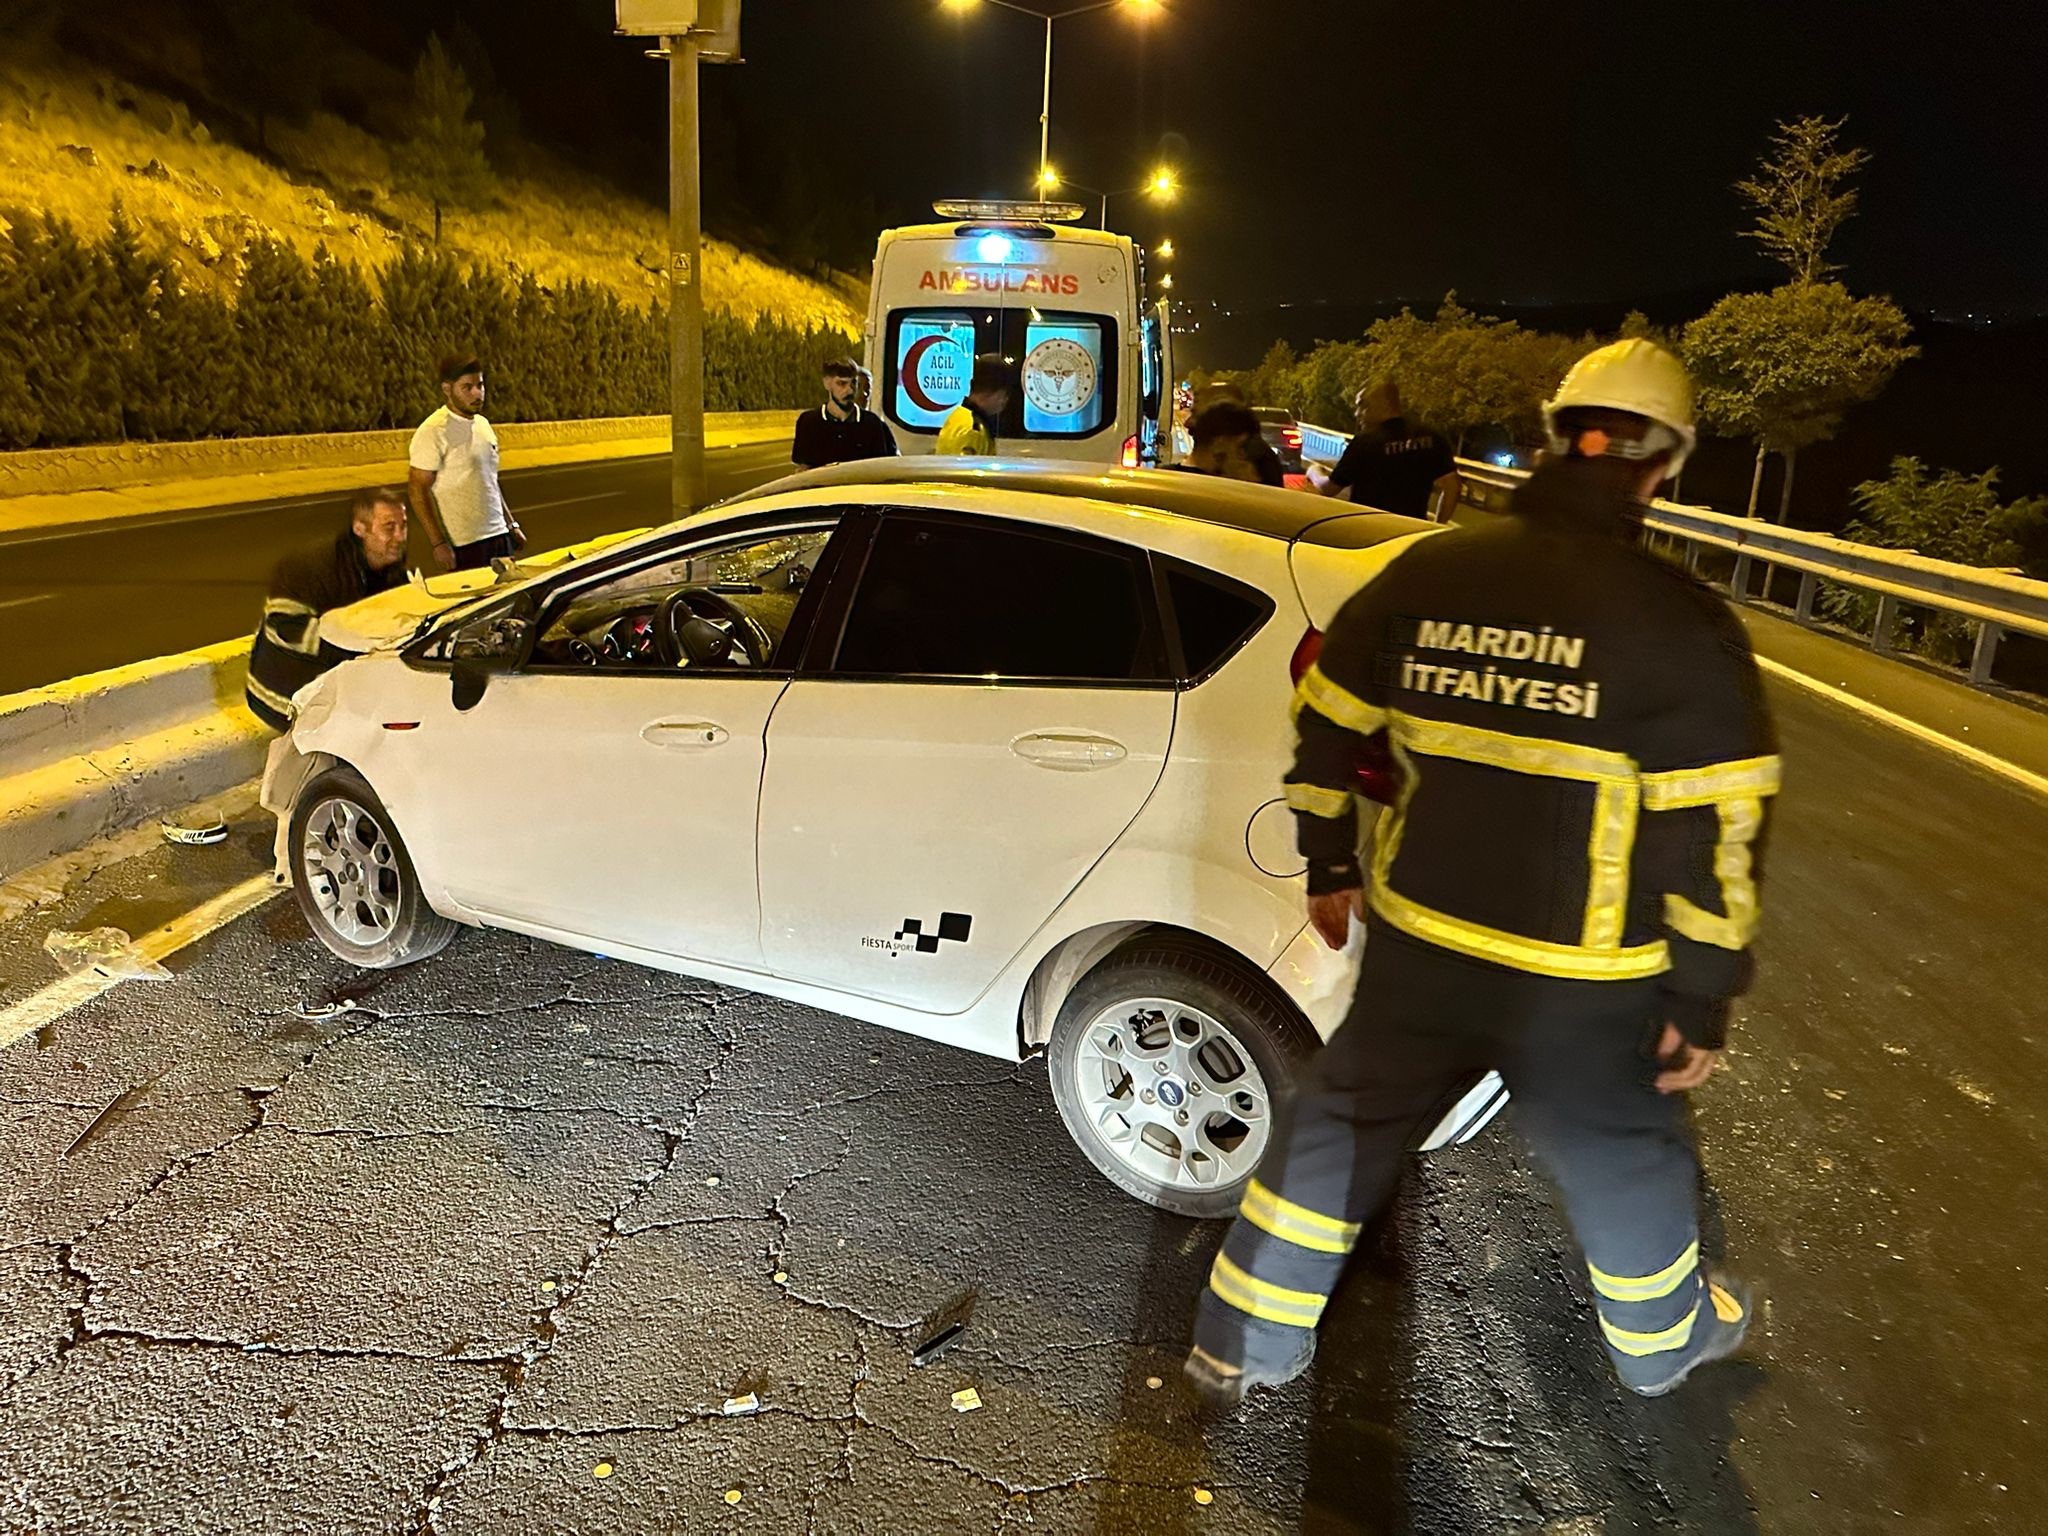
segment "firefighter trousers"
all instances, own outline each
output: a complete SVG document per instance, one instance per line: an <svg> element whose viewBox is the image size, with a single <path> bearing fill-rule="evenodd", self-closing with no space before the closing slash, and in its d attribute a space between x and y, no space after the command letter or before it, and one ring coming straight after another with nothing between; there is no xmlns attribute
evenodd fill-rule
<svg viewBox="0 0 2048 1536"><path fill-rule="evenodd" d="M1603 1334L1624 1380L1660 1374L1685 1357L1706 1299L1699 1265L1697 1164L1684 1097L1655 1091L1654 1047L1661 1030L1655 981L1556 981L1474 961L1407 937L1373 920L1351 1015L1306 1070L1211 1272L1197 1320L1196 1346L1263 1379L1285 1378L1301 1360L1362 1228L1393 1195L1406 1153L1453 1091L1479 1069L1497 1068L1510 1088L1512 1122L1558 1188L1589 1268Z"/></svg>

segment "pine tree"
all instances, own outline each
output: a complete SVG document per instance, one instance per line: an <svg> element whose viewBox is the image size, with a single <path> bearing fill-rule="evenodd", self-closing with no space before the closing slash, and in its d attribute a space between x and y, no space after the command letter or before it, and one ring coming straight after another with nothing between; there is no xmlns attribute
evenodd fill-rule
<svg viewBox="0 0 2048 1536"><path fill-rule="evenodd" d="M473 92L461 69L453 61L437 35L432 37L415 69L406 138L392 150L392 165L402 184L433 206L435 245L441 243L444 209L476 207L489 200L496 187L484 150L485 130L472 116Z"/></svg>

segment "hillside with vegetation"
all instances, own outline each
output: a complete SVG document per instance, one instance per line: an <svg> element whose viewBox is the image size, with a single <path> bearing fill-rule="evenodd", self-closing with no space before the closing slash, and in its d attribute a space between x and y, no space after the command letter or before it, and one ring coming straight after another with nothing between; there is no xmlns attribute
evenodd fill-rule
<svg viewBox="0 0 2048 1536"><path fill-rule="evenodd" d="M519 135L514 111L472 82L460 47L435 43L408 68L371 55L307 19L318 10L240 0L109 0L89 8L18 4L0 23L0 447L399 425L418 413L421 370L440 349L470 345L497 355L494 399L506 419L666 409L666 215ZM702 274L707 310L707 394L714 409L790 405L810 394L820 353L848 349L860 323L861 284L850 276L801 274L727 241L706 238ZM284 364L313 385L290 410L264 398L263 373Z"/></svg>

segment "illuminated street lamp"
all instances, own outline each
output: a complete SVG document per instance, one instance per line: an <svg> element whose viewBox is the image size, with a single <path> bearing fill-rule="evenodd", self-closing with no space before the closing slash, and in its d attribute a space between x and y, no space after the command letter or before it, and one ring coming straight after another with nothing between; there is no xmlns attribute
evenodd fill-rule
<svg viewBox="0 0 2048 1536"><path fill-rule="evenodd" d="M1041 113L1041 146L1039 182L1042 189L1048 189L1049 163L1049 131L1054 23L1094 12L1114 8L1123 8L1145 19L1164 10L1163 0L1096 0L1048 14L1012 0L941 0L945 9L962 14L973 11L980 4L992 4L1043 22L1045 31L1044 74Z"/></svg>
<svg viewBox="0 0 2048 1536"><path fill-rule="evenodd" d="M1114 196L1144 194L1161 203L1174 202L1180 191L1179 173L1169 167L1160 167L1143 183L1137 186L1107 191L1063 178L1049 163L1041 166L1037 183L1040 194L1045 197L1063 188L1085 193L1100 198L1100 228L1107 230L1107 213L1109 201ZM1171 257L1170 240L1160 254Z"/></svg>
<svg viewBox="0 0 2048 1536"><path fill-rule="evenodd" d="M1171 238L1163 239L1154 249L1154 255L1163 260L1172 260L1176 253L1174 243Z"/></svg>
<svg viewBox="0 0 2048 1536"><path fill-rule="evenodd" d="M1174 285L1174 279L1171 273L1161 274L1157 284L1162 291L1171 290Z"/></svg>

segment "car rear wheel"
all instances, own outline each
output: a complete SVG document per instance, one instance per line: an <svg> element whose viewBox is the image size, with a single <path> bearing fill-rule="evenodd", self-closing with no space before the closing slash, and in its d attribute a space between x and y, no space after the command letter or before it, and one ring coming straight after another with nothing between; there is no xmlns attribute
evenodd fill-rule
<svg viewBox="0 0 2048 1536"><path fill-rule="evenodd" d="M337 957L368 968L392 968L432 956L447 946L460 926L433 911L423 897L412 862L383 805L354 770L338 766L315 777L302 790L293 808L289 844L295 895L301 912L316 935Z"/></svg>
<svg viewBox="0 0 2048 1536"><path fill-rule="evenodd" d="M1115 952L1081 980L1062 1007L1046 1048L1055 1100L1072 1136L1098 1169L1132 1196L1162 1209L1197 1218L1231 1214L1272 1138L1275 1110L1315 1045L1308 1025L1252 981L1200 945L1153 938L1136 940Z"/></svg>

